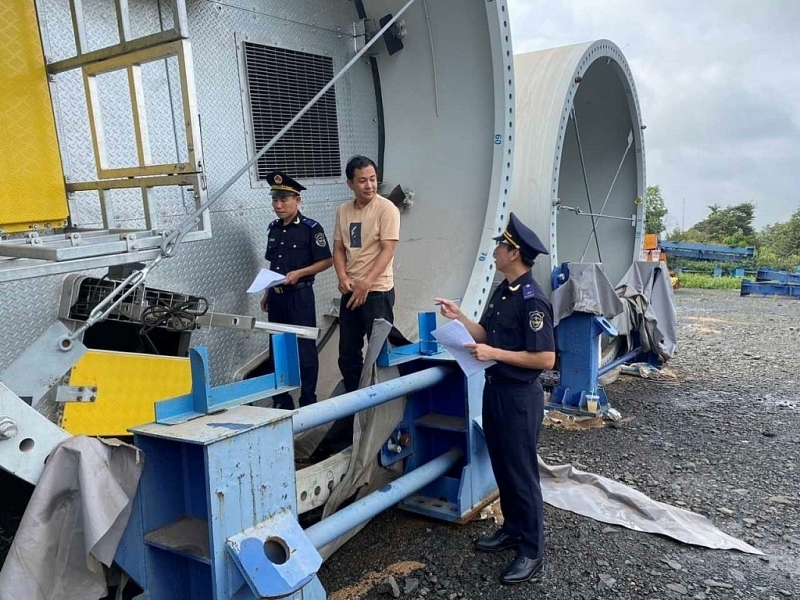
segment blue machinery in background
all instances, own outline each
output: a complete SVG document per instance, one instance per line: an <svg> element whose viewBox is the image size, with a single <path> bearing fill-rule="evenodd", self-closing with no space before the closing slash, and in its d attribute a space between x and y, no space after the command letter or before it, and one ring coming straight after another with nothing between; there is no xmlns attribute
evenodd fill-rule
<svg viewBox="0 0 800 600"><path fill-rule="evenodd" d="M791 273L791 272L773 270L768 268L760 267L757 272L755 282L746 279L742 279L740 293L741 296L753 295L767 295L784 296L800 298L800 272Z"/></svg>
<svg viewBox="0 0 800 600"><path fill-rule="evenodd" d="M659 241L659 245L662 251L670 257L716 262L738 262L750 260L755 257L755 247L737 247L718 245L710 245L682 242Z"/></svg>
<svg viewBox="0 0 800 600"><path fill-rule="evenodd" d="M140 600L250 600L256 598L285 598L293 600L325 600L326 594L316 575L323 561L318 549L398 502L409 510L450 521L463 520L495 497L496 489L481 427L482 373L467 378L451 361L431 356L439 350L430 334L436 315L420 316L420 343L383 353L382 362L406 363L401 377L293 411L243 405L297 385L295 339L289 334L276 335L276 374L211 389L207 378L208 366L206 352L192 350L193 394L157 404L158 422L134 428L135 445L144 451L146 463L127 527L115 560L145 590ZM404 476L304 530L298 522L293 435L381 404L407 394L407 412L396 434L403 436L402 457L406 457Z"/></svg>

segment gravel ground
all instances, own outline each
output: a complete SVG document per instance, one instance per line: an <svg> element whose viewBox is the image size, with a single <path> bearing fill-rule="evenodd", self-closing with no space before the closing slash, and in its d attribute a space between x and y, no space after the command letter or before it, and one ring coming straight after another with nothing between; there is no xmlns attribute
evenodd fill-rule
<svg viewBox="0 0 800 600"><path fill-rule="evenodd" d="M550 464L569 462L595 473L620 480L661 501L681 506L709 517L721 529L767 552L766 557L686 546L667 538L625 530L546 506L547 565L543 582L501 587L496 577L514 554L488 555L473 552L470 542L474 537L492 532L496 526L484 520L457 527L395 510L382 514L325 564L320 577L332 600L404 598L413 599L574 599L617 598L773 599L800 598L800 382L800 302L788 299L739 297L737 291L679 290L676 294L679 328L679 351L669 366L679 377L675 385L625 376L607 388L611 404L632 420L620 427L581 431L545 429L540 440L540 455Z"/></svg>
<svg viewBox="0 0 800 600"><path fill-rule="evenodd" d="M509 588L500 585L496 577L513 554L488 555L472 552L470 539L492 532L496 525L484 520L459 527L394 510L382 514L324 565L320 576L331 600L426 599L564 599L623 598L770 599L800 598L800 404L800 301L770 298L742 298L730 291L678 290L676 297L680 331L678 355L668 365L678 374L678 383L670 384L625 377L607 388L612 404L631 420L621 426L588 431L544 430L539 451L549 464L570 462L589 471L620 480L661 501L679 505L707 516L721 529L764 550L768 557L689 547L665 538L613 527L546 506L547 563L544 581ZM11 490L6 480L0 480L0 562L5 558L6 544L19 516L18 501L8 502L10 496L25 498L28 489Z"/></svg>

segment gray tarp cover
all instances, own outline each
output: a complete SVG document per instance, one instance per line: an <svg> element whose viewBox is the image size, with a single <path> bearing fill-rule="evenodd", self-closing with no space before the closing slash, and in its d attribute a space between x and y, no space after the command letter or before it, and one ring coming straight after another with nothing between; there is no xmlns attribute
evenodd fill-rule
<svg viewBox="0 0 800 600"><path fill-rule="evenodd" d="M639 331L643 349L652 351L665 361L673 356L677 347L677 320L674 305L674 296L667 266L659 262L634 262L616 287L617 295L626 301L626 312L616 317L611 321L621 335L626 335L634 331Z"/></svg>
<svg viewBox="0 0 800 600"><path fill-rule="evenodd" d="M677 327L672 286L665 263L639 261L633 263L616 287L612 286L599 264L593 263L570 263L568 280L554 291L552 297L555 324L575 312L602 315L610 320L621 336L627 336L634 332L639 332L643 351L652 351L665 361L674 355L677 345Z"/></svg>
<svg viewBox="0 0 800 600"><path fill-rule="evenodd" d="M52 452L39 482L34 491L0 574L0 600L96 600L106 594L106 579L103 565L110 566L130 515L131 506L144 465L142 453L134 447L115 440L102 441L96 438L78 436L67 439Z"/></svg>
<svg viewBox="0 0 800 600"><path fill-rule="evenodd" d="M552 298L554 317L554 325L574 312L578 312L601 315L610 320L624 311L623 303L598 263L569 263L569 279L562 285L553 291Z"/></svg>
<svg viewBox="0 0 800 600"><path fill-rule="evenodd" d="M653 500L640 492L616 481L578 470L570 465L548 466L539 457L539 468L542 491L545 502L560 509L567 510L603 522L622 526L637 531L664 535L685 543L716 549L733 549L752 554L764 554L755 548L717 529L705 516Z"/></svg>

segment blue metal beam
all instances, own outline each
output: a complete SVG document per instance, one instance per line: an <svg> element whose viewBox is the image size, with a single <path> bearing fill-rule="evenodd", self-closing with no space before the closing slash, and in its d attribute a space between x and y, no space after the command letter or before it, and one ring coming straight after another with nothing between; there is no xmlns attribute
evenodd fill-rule
<svg viewBox="0 0 800 600"><path fill-rule="evenodd" d="M360 411L389 401L407 394L427 388L443 381L450 371L447 367L437 366L348 393L298 409L293 416L293 430L295 434L303 432L318 426L356 413Z"/></svg>
<svg viewBox="0 0 800 600"><path fill-rule="evenodd" d="M659 245L662 250L670 257L688 258L688 259L723 262L740 261L751 259L755 256L755 247L737 247L717 245L710 245L680 242L661 241Z"/></svg>
<svg viewBox="0 0 800 600"><path fill-rule="evenodd" d="M800 298L800 285L776 283L774 282L752 282L744 278L741 283L740 296L757 295L761 295L784 296Z"/></svg>
<svg viewBox="0 0 800 600"><path fill-rule="evenodd" d="M763 267L759 267L757 271L756 278L756 282L768 282L772 281L784 284L789 284L800 285L800 273L792 273L784 271L779 271Z"/></svg>
<svg viewBox="0 0 800 600"><path fill-rule="evenodd" d="M320 549L332 541L426 486L447 473L462 457L463 453L460 449L454 448L376 491L305 530L307 537L316 548Z"/></svg>

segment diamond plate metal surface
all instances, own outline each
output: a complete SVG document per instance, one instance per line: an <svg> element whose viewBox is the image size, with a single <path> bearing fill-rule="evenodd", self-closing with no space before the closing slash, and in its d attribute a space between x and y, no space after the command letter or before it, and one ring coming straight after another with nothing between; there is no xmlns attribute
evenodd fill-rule
<svg viewBox="0 0 800 600"><path fill-rule="evenodd" d="M55 227L63 226L67 213L61 167L52 108L41 48L36 35L37 18L33 0L0 3L0 174L0 232L23 231L49 223Z"/></svg>
<svg viewBox="0 0 800 600"><path fill-rule="evenodd" d="M324 3L312 0L240 2L242 9L205 0L192 0L188 4L209 193L213 193L248 160L235 37L238 32L301 50L306 47L323 48L333 57L336 71L347 62L352 43L344 33L357 17L351 0L336 0ZM210 297L213 311L264 316L259 307L260 296L244 294L254 276L262 265L268 224L274 218L267 190L252 187L246 174L215 204L211 215L213 240L183 244L177 255L156 269L147 283L154 287ZM63 275L0 285L0 369L39 336L56 317ZM342 161L357 153L376 157L378 144L374 90L368 61L357 64L337 85ZM62 150L67 154L68 174L73 181L96 179L82 82L78 71L58 75L58 96L61 116ZM209 347L214 385L229 381L237 368L268 345L264 334L214 330L193 334L193 344ZM179 106L177 69L165 69L162 62L160 68L145 69L146 85L156 86L147 101L149 127L154 141L154 156L174 151L173 114L166 105L168 80L174 97L173 106ZM351 197L344 182L310 184L300 210L321 223L332 240L335 207ZM67 1L46 0L44 4L50 57L65 58L74 53ZM189 192L163 188L149 191L163 226L174 224L192 203ZM141 219L138 190L123 193L113 191L117 225L129 226ZM338 296L333 268L317 278L316 290L319 324ZM73 194L73 205L78 205L76 220L83 225L99 226L101 218L95 194ZM132 22L150 32L159 30L158 6L151 2L131 1ZM106 0L85 0L88 31L105 11ZM100 28L107 37L102 45L116 42L116 30L107 25ZM164 17L171 22L168 2L161 1Z"/></svg>

